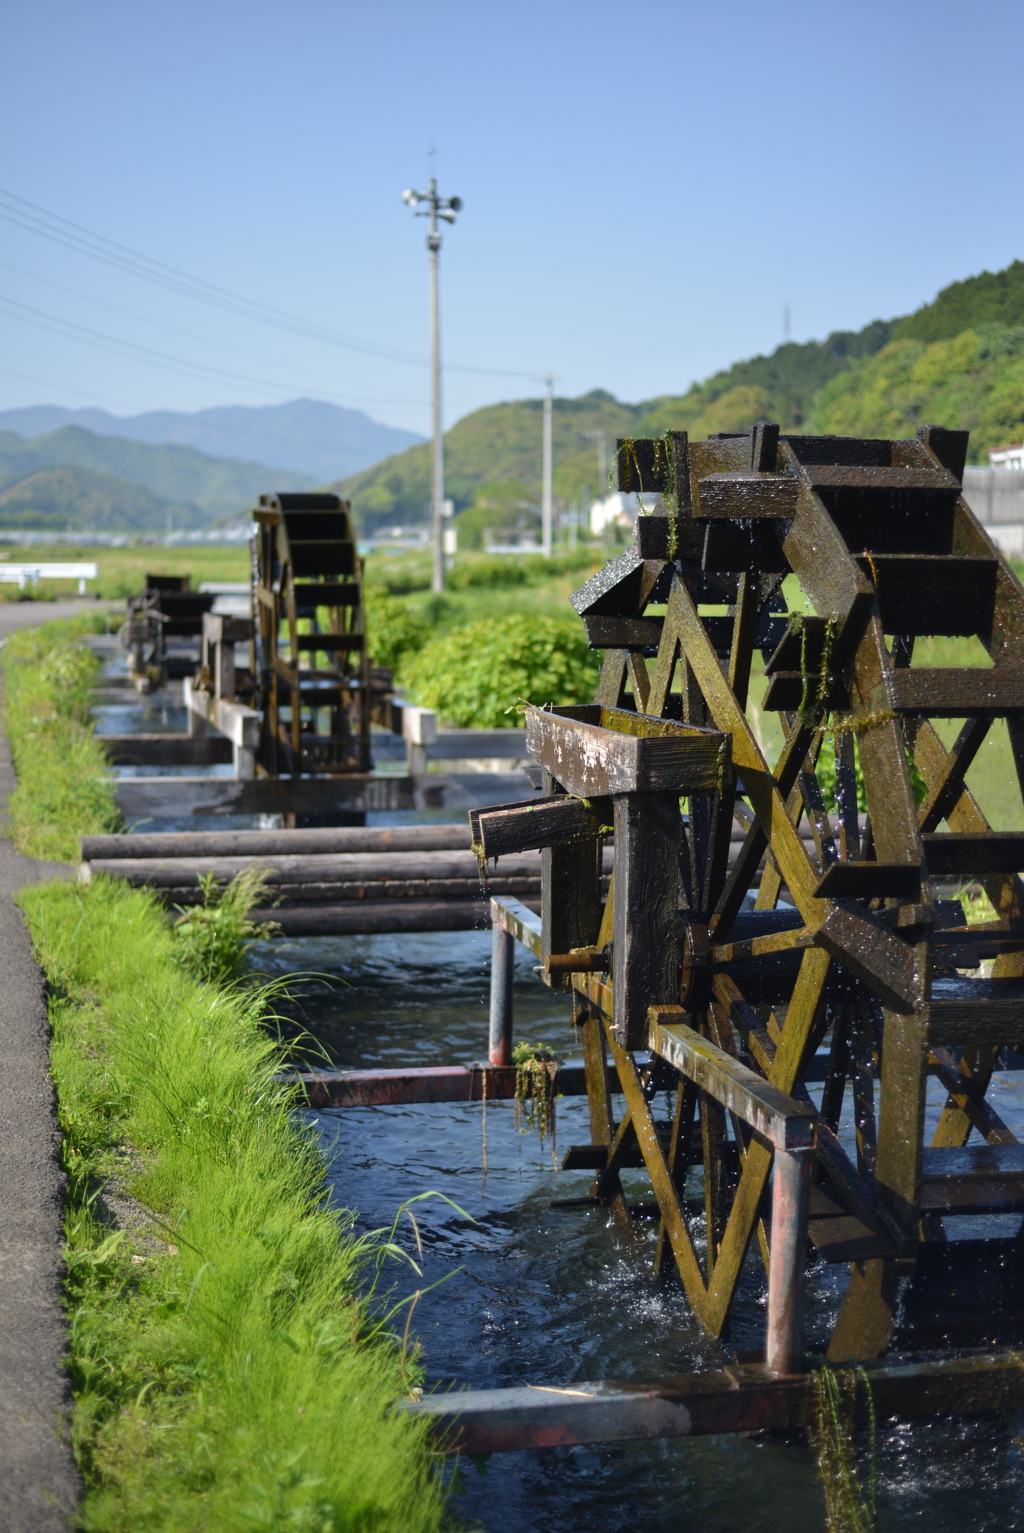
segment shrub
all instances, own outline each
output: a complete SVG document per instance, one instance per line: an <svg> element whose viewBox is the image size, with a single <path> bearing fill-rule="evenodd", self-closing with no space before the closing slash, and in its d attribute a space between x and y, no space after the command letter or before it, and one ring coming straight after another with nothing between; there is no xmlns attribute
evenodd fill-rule
<svg viewBox="0 0 1024 1533"><path fill-rule="evenodd" d="M374 665L398 668L406 654L422 646L430 632L430 619L421 607L409 605L395 596L374 587L367 592L366 605L368 636L368 651Z"/></svg>
<svg viewBox="0 0 1024 1533"><path fill-rule="evenodd" d="M427 645L407 662L405 673L410 692L419 703L435 708L453 727L515 727L518 722L514 709L518 699L525 698L536 703L577 703L590 700L597 684L600 658L588 648L579 622L514 615L493 621L485 620L458 627Z"/></svg>

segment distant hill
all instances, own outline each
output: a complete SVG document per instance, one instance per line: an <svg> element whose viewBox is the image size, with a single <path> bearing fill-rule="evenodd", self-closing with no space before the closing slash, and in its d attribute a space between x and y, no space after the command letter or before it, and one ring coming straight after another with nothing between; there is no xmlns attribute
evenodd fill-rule
<svg viewBox="0 0 1024 1533"><path fill-rule="evenodd" d="M676 396L663 396L631 406L602 391L554 402L554 491L564 503L598 490L595 449L581 434L601 427L607 432L609 466L616 436L659 435L670 429L686 430L697 439L716 432L747 431L758 419L776 419L784 428L872 435L911 434L923 420L972 430L971 460L984 461L989 447L1024 436L1024 262L1016 261L1002 272L981 274L950 285L912 315L873 322L856 332L835 332L822 342L786 343L772 353L736 363ZM486 407L458 421L445 436L446 491L461 511L490 486L515 483L540 500L542 405L537 399ZM336 485L351 497L359 525L367 532L398 522L413 525L424 522L430 491L429 445L420 444Z"/></svg>
<svg viewBox="0 0 1024 1533"><path fill-rule="evenodd" d="M256 464L214 458L191 447L169 444L159 446L101 436L77 426L65 426L27 441L9 430L0 432L0 490L38 469L72 466L136 483L164 501L196 509L201 523L244 513L264 490L306 489L317 483L312 477Z"/></svg>
<svg viewBox="0 0 1024 1533"><path fill-rule="evenodd" d="M1009 327L981 325L927 345L917 339L897 339L874 356L830 381L816 399L810 422L812 431L834 434L898 437L912 435L919 424L929 422L970 431L970 461L986 463L989 449L1021 439L1024 432L1024 325Z"/></svg>
<svg viewBox="0 0 1024 1533"><path fill-rule="evenodd" d="M77 426L99 435L155 445L170 443L194 447L209 455L274 466L310 476L318 483L350 475L421 440L418 434L381 424L360 411L310 399L302 399L263 407L225 406L193 412L158 411L120 418L100 409L70 410L50 404L0 412L0 431L11 430L27 438L50 433L64 426Z"/></svg>
<svg viewBox="0 0 1024 1533"><path fill-rule="evenodd" d="M179 504L155 495L141 485L73 465L35 470L0 489L0 527L6 529L91 530L136 531L165 529L170 523L176 531L203 525L207 519L197 507Z"/></svg>
<svg viewBox="0 0 1024 1533"><path fill-rule="evenodd" d="M998 273L986 272L954 283L939 292L935 300L894 324L893 339L912 339L928 343L953 337L968 329L994 325L1004 327L1024 326L1024 262L1017 260Z"/></svg>

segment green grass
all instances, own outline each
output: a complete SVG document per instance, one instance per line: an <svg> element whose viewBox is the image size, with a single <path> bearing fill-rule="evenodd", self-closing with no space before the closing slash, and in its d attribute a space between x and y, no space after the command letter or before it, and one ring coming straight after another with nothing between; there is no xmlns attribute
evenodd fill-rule
<svg viewBox="0 0 1024 1533"><path fill-rule="evenodd" d="M83 632L104 631L104 615L91 611L78 618L18 631L9 638L3 651L7 730L19 783L8 802L9 832L21 852L42 859L78 860L80 835L119 829L121 822L106 756L94 736L90 715L90 691L99 665L91 653L75 639Z"/></svg>
<svg viewBox="0 0 1024 1533"><path fill-rule="evenodd" d="M310 1135L297 1124L290 1092L272 1081L282 1053L260 1022L265 1000L259 990L205 985L178 962L179 942L151 894L102 878L88 886L60 883L32 887L19 897L51 991L52 1061L70 1192L66 1215L74 1446L88 1487L80 1525L91 1533L192 1533L290 1529L321 1533L432 1530L444 1524L444 1501L420 1424L388 1408L419 1381L414 1355L393 1337L379 1302L366 1296L387 1255L387 1242L353 1238L350 1216L328 1210L322 1197L323 1165ZM149 1228L112 1231L97 1190L111 1173L152 1217Z"/></svg>
<svg viewBox="0 0 1024 1533"><path fill-rule="evenodd" d="M68 1173L66 1290L75 1452L87 1486L79 1525L89 1533L248 1533L261 1529L306 1533L430 1533L446 1522L445 1495L421 1424L390 1407L419 1382L418 1347L402 1329L407 1314L387 1312L385 1263L401 1253L390 1231L356 1238L352 1215L330 1210L324 1196L324 1166L313 1137L296 1118L294 1092L273 1080L285 1057L266 1024L271 997L242 974L253 929L246 917L259 888L240 886L173 925L150 892L99 878L89 886L62 882L32 886L19 897L47 983L63 1165ZM89 619L18 633L6 645L7 725L21 780L10 804L17 843L36 855L77 856L79 831L115 824L112 786L87 718L95 661L76 639Z"/></svg>

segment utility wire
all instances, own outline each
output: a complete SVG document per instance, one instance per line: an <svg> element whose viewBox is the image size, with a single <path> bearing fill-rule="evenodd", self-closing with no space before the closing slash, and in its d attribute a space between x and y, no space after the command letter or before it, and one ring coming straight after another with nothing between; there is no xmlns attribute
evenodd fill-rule
<svg viewBox="0 0 1024 1533"><path fill-rule="evenodd" d="M72 288L0 259L0 267L44 284L59 291L102 307L133 320L203 344L211 344L240 356L273 366L278 365L277 359L264 356L210 337L196 334L172 325L124 309L120 306ZM386 405L424 405L425 399L393 396L379 397L360 395L362 402ZM285 369L302 373L303 378L327 381L333 384L334 379L324 374L310 373L284 362ZM287 383L288 388L295 386Z"/></svg>
<svg viewBox="0 0 1024 1533"><path fill-rule="evenodd" d="M398 351L307 320L225 289L126 247L0 187L0 218L24 229L119 270L157 284L192 299L318 341L407 365L429 366L427 357ZM528 378L529 373L447 362L446 370L493 376Z"/></svg>
<svg viewBox="0 0 1024 1533"><path fill-rule="evenodd" d="M180 358L99 332L0 295L0 313L4 312L4 305L9 316L56 334L83 342L114 354L207 382L241 384L249 388L268 390L274 395L280 395L282 388L281 383L236 373Z"/></svg>

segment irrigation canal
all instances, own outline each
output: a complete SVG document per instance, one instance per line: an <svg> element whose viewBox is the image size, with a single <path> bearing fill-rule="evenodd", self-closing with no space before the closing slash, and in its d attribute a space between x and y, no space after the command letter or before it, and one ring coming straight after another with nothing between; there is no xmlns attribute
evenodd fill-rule
<svg viewBox="0 0 1024 1533"><path fill-rule="evenodd" d="M750 1264L727 1341L718 1345L699 1332L676 1280L653 1289L639 1260L597 1207L551 1205L587 1194L587 1172L559 1172L551 1144L516 1130L512 1103L323 1110L309 1115L323 1143L331 1191L339 1206L357 1210L360 1229L389 1226L402 1202L426 1192L443 1192L462 1212L437 1199L414 1205L423 1244L422 1277L396 1262L386 1278L396 1302L421 1290L410 1330L422 1346L430 1384L440 1388L568 1384L580 1379L623 1378L723 1366L733 1349L760 1344L764 1326L764 1275ZM653 1533L755 1533L761 1529L816 1533L824 1527L823 1498L812 1456L805 1446L732 1436L497 1455L459 1466L455 1504L461 1517L491 1533L629 1533L641 1526ZM339 1068L457 1065L485 1057L490 934L478 932L310 938L261 944L257 965L268 974L306 973L296 1017ZM985 1533L1024 1530L1024 1451L1017 1422L985 1419L880 1426L877 1449L879 1528L888 1533L928 1526L930 1533ZM568 1003L537 980L528 954L518 951L516 976L516 1036L575 1057ZM161 699L124 696L97 709L99 733L182 731L185 711ZM846 1267L818 1268L809 1293L809 1341L825 1333L841 1296ZM1024 1129L1024 1075L1005 1074L992 1095L998 1111L1017 1133ZM589 1141L584 1100L568 1098L557 1106L558 1147ZM951 1238L1015 1230L1020 1217L948 1220ZM210 820L177 815L169 802L166 813L139 830L211 829ZM368 825L457 818L454 814L368 815ZM639 1202L650 1196L641 1173L624 1173L626 1194ZM656 1223L640 1219L640 1250L653 1255ZM218 828L258 828L257 818L216 817ZM416 1256L413 1227L406 1218L399 1239Z"/></svg>

